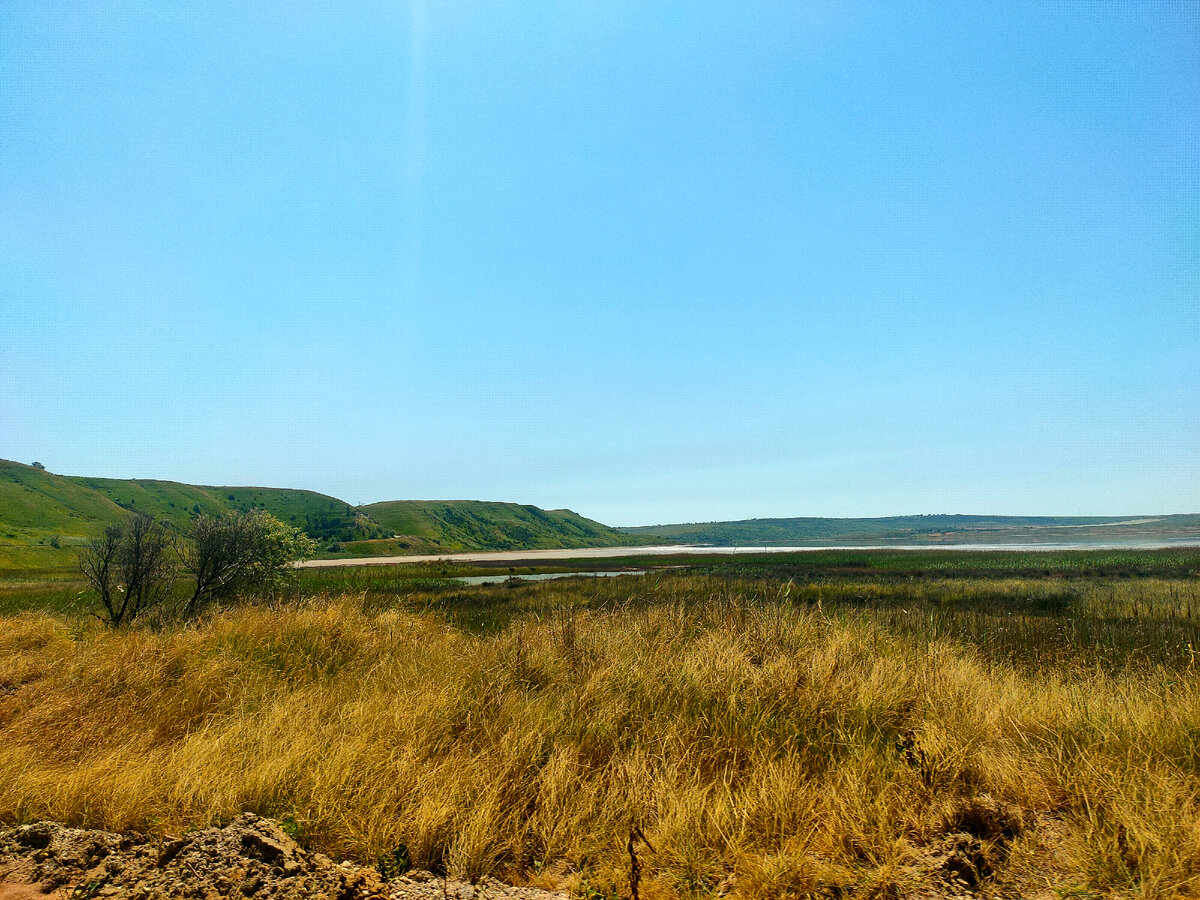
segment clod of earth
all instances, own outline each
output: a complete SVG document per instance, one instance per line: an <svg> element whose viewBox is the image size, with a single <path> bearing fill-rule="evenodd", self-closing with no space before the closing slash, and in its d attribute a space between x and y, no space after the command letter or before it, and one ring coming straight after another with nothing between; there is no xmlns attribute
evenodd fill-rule
<svg viewBox="0 0 1200 900"><path fill-rule="evenodd" d="M275 822L245 812L224 827L207 829L164 840L92 830L74 829L48 821L0 830L0 900L39 896L141 900L184 896L198 900L236 896L266 900L404 900L411 898L472 898L484 895L512 900L565 900L565 895L489 882L485 887L414 872L385 883L373 869L335 862L322 854L304 851Z"/></svg>

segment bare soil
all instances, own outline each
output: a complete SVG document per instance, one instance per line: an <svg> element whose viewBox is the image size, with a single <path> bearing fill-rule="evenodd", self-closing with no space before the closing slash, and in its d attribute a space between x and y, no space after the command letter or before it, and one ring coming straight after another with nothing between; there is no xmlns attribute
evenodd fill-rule
<svg viewBox="0 0 1200 900"><path fill-rule="evenodd" d="M195 831L176 838L154 839L139 835L70 828L50 821L0 830L0 900L44 900L48 898L119 898L123 900L158 900L162 898L255 898L259 900L392 900L489 898L512 900L565 900L566 895L525 887L515 887L488 880L475 884L437 877L428 872L411 871L385 882L375 869L342 862L302 849L274 822L246 812L224 827Z"/></svg>
<svg viewBox="0 0 1200 900"><path fill-rule="evenodd" d="M227 825L164 838L71 828L49 821L0 830L0 900L85 900L89 898L119 898L123 900L161 900L167 898L277 900L476 900L568 900L568 894L503 884L490 879L469 883L414 869L385 881L376 869L334 860L322 854L303 850L276 822L245 812ZM1004 897L1049 898L1055 895L1032 884L984 887L984 881L1005 854L1008 843L1023 826L1010 810L983 796L955 812L952 833L942 835L903 873L900 895L909 900L993 900ZM733 892L732 880L718 894Z"/></svg>

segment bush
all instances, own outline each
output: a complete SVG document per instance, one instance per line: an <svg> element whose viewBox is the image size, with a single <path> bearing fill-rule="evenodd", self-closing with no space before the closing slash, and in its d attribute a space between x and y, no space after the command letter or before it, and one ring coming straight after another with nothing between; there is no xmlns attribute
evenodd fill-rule
<svg viewBox="0 0 1200 900"><path fill-rule="evenodd" d="M182 607L184 617L194 616L210 603L239 592L262 592L278 586L292 571L291 562L311 556L316 548L315 542L299 529L284 523L263 510L252 510L215 517L200 515L193 521L189 538L180 544L180 556L183 566L195 579L193 591Z"/></svg>

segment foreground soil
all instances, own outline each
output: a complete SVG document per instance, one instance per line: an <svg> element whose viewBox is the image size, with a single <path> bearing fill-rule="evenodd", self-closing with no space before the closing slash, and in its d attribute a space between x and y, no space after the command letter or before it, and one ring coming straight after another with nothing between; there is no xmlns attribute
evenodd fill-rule
<svg viewBox="0 0 1200 900"><path fill-rule="evenodd" d="M174 897L198 898L237 897L283 900L320 897L341 900L400 900L404 898L508 898L512 900L563 900L566 895L528 887L515 887L488 880L475 884L440 878L424 871L411 871L385 881L375 869L334 861L327 856L302 849L274 822L246 812L224 827L196 831L177 838L153 839L138 835L76 829L48 822L0 830L0 900L28 900L32 898L128 898L134 900Z"/></svg>
<svg viewBox="0 0 1200 900"><path fill-rule="evenodd" d="M0 830L0 900L38 900L42 898L128 898L134 900L165 898L260 898L264 900L298 900L312 897L333 900L487 900L567 900L571 895L528 886L512 886L487 878L473 883L414 869L385 879L376 868L334 861L329 856L304 850L274 821L245 812L227 825L161 838L74 828L47 821ZM1057 896L1031 885L985 888L979 877L990 870L989 857L1004 849L1009 829L1017 827L995 803L973 809L971 820L959 824L966 830L945 837L906 869L908 889L900 893L909 900L971 900L982 897L1015 897L1048 898ZM735 892L730 880L714 891L718 897ZM595 891L585 890L583 896L596 897Z"/></svg>

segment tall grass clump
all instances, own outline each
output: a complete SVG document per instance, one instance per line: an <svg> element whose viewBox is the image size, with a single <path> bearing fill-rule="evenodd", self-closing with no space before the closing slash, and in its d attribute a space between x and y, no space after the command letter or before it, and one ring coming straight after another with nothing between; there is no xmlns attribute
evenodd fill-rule
<svg viewBox="0 0 1200 900"><path fill-rule="evenodd" d="M1022 665L971 641L971 628L931 634L890 614L904 607L807 597L808 587L683 577L436 592L389 606L358 594L216 611L194 626L114 633L44 612L8 616L0 630L0 819L49 818L104 827L164 831L221 821L245 810L294 820L313 847L369 861L403 846L416 865L473 877L489 874L627 893L628 837L642 830L643 897L893 895L911 886L951 833L972 829L982 810L1002 810L1003 838L980 831L989 884L1165 898L1200 886L1200 687L1188 667L1140 658L1120 665ZM456 620L474 599L514 608L512 616L469 629Z"/></svg>

